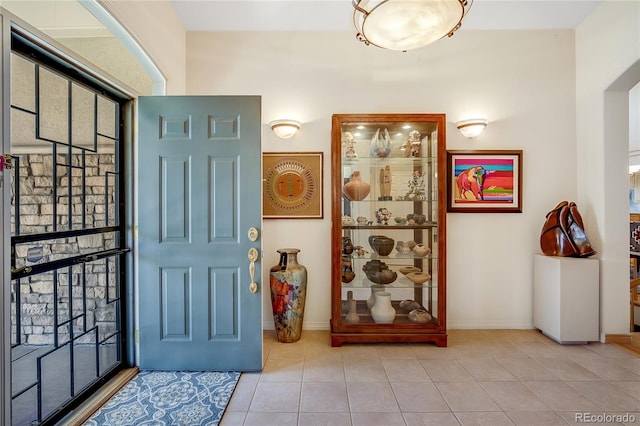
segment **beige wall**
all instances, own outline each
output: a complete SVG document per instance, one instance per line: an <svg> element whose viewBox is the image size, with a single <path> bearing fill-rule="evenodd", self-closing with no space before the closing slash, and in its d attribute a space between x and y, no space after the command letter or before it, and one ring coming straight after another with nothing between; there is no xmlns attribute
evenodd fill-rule
<svg viewBox="0 0 640 426"><path fill-rule="evenodd" d="M629 316L628 263L628 200L629 92L640 79L640 3L635 1L614 1L606 0L576 29L576 41L577 135L579 143L576 157L578 161L578 191L581 202L585 207L585 221L599 250L601 287L601 330L603 334L628 333Z"/></svg>
<svg viewBox="0 0 640 426"><path fill-rule="evenodd" d="M559 200L576 198L574 31L461 31L451 38L409 53L393 52L367 47L356 41L352 33L187 33L187 94L225 95L232 94L259 94L263 100L263 151L323 151L325 155L325 220L265 220L263 226L263 283L268 283L268 268L277 263L277 247L300 247L299 261L308 267L309 279L305 328L328 328L330 315L330 121L332 113L430 112L447 114L447 148L452 149L522 149L524 164L523 214L448 214L448 324L450 328L532 328L532 254L539 251L538 237L546 214ZM483 135L473 141L462 137L453 124L470 112L486 115L491 122ZM287 141L277 139L266 125L271 119L294 117L304 122L299 135ZM274 327L266 287L263 296L265 329Z"/></svg>
<svg viewBox="0 0 640 426"><path fill-rule="evenodd" d="M141 46L166 79L166 95L183 95L185 90L185 40L186 34L182 25L171 4L168 0L134 1L97 0L132 36Z"/></svg>

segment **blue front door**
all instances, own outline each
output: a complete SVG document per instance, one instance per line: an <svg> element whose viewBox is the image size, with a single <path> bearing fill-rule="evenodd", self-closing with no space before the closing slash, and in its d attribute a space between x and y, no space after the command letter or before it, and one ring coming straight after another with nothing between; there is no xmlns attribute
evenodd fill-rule
<svg viewBox="0 0 640 426"><path fill-rule="evenodd" d="M260 281L260 259L251 264L249 253L261 253L260 231L261 219L261 99L256 96L171 96L139 98L138 115L139 119L138 180L138 248L139 361L141 369L254 371L262 369L262 323L261 283L252 287L251 270L253 265L255 281Z"/></svg>

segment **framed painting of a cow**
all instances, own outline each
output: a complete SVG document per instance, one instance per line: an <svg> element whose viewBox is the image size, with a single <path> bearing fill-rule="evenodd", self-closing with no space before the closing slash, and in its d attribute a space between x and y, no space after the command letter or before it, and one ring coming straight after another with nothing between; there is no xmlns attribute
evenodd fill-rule
<svg viewBox="0 0 640 426"><path fill-rule="evenodd" d="M466 151L447 151L447 185L448 197L447 212L479 212L518 213L522 212L522 150L468 150Z"/></svg>

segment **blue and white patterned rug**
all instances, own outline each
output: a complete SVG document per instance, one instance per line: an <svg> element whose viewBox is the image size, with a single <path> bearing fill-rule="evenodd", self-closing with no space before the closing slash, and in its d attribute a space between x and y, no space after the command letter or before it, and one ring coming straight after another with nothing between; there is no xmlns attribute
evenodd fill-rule
<svg viewBox="0 0 640 426"><path fill-rule="evenodd" d="M218 425L239 379L241 373L235 372L178 372L142 371L121 389L84 424L90 426L123 426L127 425L144 426L191 426Z"/></svg>

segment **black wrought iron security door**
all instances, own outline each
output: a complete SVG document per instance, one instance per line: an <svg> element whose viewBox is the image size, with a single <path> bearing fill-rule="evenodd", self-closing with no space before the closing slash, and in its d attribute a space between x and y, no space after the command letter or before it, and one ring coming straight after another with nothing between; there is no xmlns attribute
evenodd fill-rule
<svg viewBox="0 0 640 426"><path fill-rule="evenodd" d="M101 88L65 64L60 63L18 34L13 34L11 61L11 157L9 162L11 177L11 267L12 425L50 424L58 420L103 381L123 367L125 256L127 252L124 227L122 110L125 100Z"/></svg>

